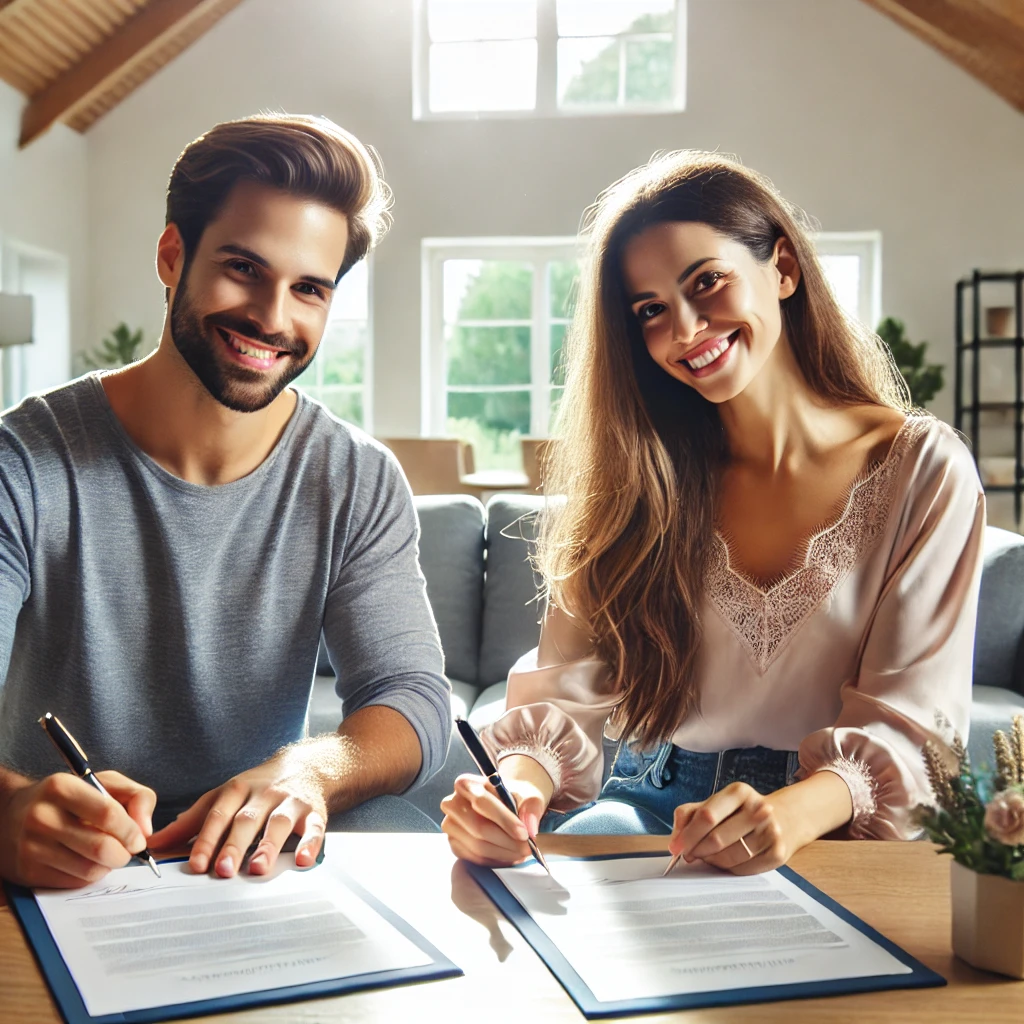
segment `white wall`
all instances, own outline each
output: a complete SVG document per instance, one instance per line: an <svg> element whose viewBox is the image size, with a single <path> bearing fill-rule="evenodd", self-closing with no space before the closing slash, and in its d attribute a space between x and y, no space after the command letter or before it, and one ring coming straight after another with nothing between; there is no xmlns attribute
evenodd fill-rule
<svg viewBox="0 0 1024 1024"><path fill-rule="evenodd" d="M0 247L5 241L21 248L40 250L66 258L69 272L71 346L74 351L92 347L97 342L91 331L87 179L87 139L60 124L22 151L17 148L21 113L25 102L22 94L0 81ZM33 366L25 378L31 385L59 383L73 372L65 352L62 366ZM53 321L54 310L43 311L42 321ZM47 362L61 355L49 352Z"/></svg>
<svg viewBox="0 0 1024 1024"><path fill-rule="evenodd" d="M973 267L1024 267L1024 117L915 38L857 0L690 0L688 110L680 114L634 117L415 123L411 121L410 1L249 0L95 126L89 134L93 336L123 319L146 328L151 341L161 325L163 297L153 269L154 244L163 222L163 194L173 159L190 140L218 121L269 107L327 114L381 151L396 197L395 228L377 255L375 290L375 428L381 434L416 433L420 422L420 238L427 236L571 234L597 191L660 148L697 147L728 150L773 178L784 194L817 217L825 230L880 229L883 235L883 312L905 319L912 339L931 339L933 358L950 364L949 383L934 405L940 416L952 417L953 284Z"/></svg>

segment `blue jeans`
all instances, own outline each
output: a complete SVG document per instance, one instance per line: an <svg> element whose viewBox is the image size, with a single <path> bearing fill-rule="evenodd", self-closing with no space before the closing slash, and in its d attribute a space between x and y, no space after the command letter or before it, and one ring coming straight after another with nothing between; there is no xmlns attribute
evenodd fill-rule
<svg viewBox="0 0 1024 1024"><path fill-rule="evenodd" d="M745 782L761 793L767 794L792 783L799 767L797 752L757 747L703 753L686 750L667 742L647 752L621 740L605 742L605 777L598 800L568 812L548 811L541 822L541 831L565 834L670 834L675 808L681 804L702 801L735 781Z"/></svg>

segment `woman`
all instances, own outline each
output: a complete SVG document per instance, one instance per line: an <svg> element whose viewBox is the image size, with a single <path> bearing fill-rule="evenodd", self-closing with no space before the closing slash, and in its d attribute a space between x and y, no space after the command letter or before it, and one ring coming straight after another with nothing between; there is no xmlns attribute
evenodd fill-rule
<svg viewBox="0 0 1024 1024"><path fill-rule="evenodd" d="M510 672L506 714L483 734L519 803L519 818L505 810L480 777L461 776L442 806L453 852L478 863L508 864L528 856L525 838L541 826L566 832L671 831L669 851L743 874L773 869L821 835L895 839L915 835L911 810L930 797L920 750L942 722L967 736L975 617L985 504L971 456L949 426L910 408L906 387L878 338L843 314L830 290L801 217L762 177L718 155L684 152L660 157L605 191L591 213L582 283L568 350L561 441L548 474L547 492L566 496L543 513L538 557L549 599L539 645Z"/></svg>

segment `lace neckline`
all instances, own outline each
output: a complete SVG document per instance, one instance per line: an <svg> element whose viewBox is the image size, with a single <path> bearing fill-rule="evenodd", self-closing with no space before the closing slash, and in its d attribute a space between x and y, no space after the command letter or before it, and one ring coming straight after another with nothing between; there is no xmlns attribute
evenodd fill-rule
<svg viewBox="0 0 1024 1024"><path fill-rule="evenodd" d="M726 570L763 595L767 595L785 585L787 581L808 567L812 559L816 544L830 533L840 528L851 512L855 505L858 492L886 469L902 448L902 439L912 422L919 422L930 417L908 415L896 432L884 456L869 463L847 489L845 497L836 503L833 511L807 537L802 543L802 556L795 554L788 569L784 570L768 583L761 582L733 565L727 536L716 527L714 536L725 560Z"/></svg>
<svg viewBox="0 0 1024 1024"><path fill-rule="evenodd" d="M934 419L927 415L908 416L897 432L884 458L867 467L851 486L837 516L814 531L806 541L803 558L767 586L758 583L730 564L728 544L717 530L708 570L706 594L742 643L760 671L764 672L804 621L830 595L881 534L892 504L895 477L905 452Z"/></svg>

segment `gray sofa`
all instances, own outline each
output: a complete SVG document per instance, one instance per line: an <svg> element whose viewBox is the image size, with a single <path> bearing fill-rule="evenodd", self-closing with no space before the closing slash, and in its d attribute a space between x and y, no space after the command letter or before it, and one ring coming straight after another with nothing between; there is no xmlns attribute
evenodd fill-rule
<svg viewBox="0 0 1024 1024"><path fill-rule="evenodd" d="M542 498L521 495L497 495L484 507L473 496L421 496L415 499L421 527L420 559L446 658L446 670L453 686L453 711L466 717L478 728L502 714L506 674L517 658L536 645L542 609L537 599L537 582L527 556ZM974 668L974 693L969 748L974 762L990 763L993 730L1007 727L1013 714L1024 712L1024 537L988 526L985 541L985 560L980 597ZM437 822L441 820L438 805L458 773L473 768L457 740L442 771L407 797ZM308 713L310 734L335 730L341 717L329 664L323 651Z"/></svg>

